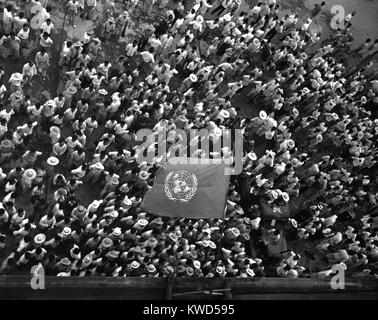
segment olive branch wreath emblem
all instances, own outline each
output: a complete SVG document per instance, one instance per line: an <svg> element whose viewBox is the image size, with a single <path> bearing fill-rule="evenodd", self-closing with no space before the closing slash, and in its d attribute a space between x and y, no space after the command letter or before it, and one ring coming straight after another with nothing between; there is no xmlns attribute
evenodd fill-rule
<svg viewBox="0 0 378 320"><path fill-rule="evenodd" d="M185 172L191 176L192 180L191 190L185 196L181 198L176 198L172 193L169 186L169 181L173 175L178 172L171 172L166 176L164 189L168 199L173 201L186 202L187 202L192 199L196 192L198 187L198 182L197 177L193 174L192 174L188 172Z"/></svg>

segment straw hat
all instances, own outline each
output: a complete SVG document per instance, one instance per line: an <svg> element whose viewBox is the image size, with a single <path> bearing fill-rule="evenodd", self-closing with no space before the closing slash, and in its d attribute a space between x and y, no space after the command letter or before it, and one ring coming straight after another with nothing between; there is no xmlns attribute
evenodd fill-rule
<svg viewBox="0 0 378 320"><path fill-rule="evenodd" d="M84 258L82 263L83 267L87 267L92 263L93 259L94 258L90 255L86 255Z"/></svg>
<svg viewBox="0 0 378 320"><path fill-rule="evenodd" d="M223 19L228 22L230 22L232 18L231 17L229 14L227 14L223 16Z"/></svg>
<svg viewBox="0 0 378 320"><path fill-rule="evenodd" d="M246 270L247 275L251 277L254 277L255 275L254 271L252 269L248 268Z"/></svg>
<svg viewBox="0 0 378 320"><path fill-rule="evenodd" d="M290 199L288 194L285 192L283 192L282 195L282 197L285 202L289 202L289 198Z"/></svg>
<svg viewBox="0 0 378 320"><path fill-rule="evenodd" d="M233 21L232 20L229 24L229 25L231 29L236 27L236 23Z"/></svg>
<svg viewBox="0 0 378 320"><path fill-rule="evenodd" d="M69 266L71 265L71 261L66 257L60 260L60 263L64 265Z"/></svg>
<svg viewBox="0 0 378 320"><path fill-rule="evenodd" d="M117 259L119 256L119 252L115 250L111 250L113 251L108 252L107 256L111 257L109 258Z"/></svg>
<svg viewBox="0 0 378 320"><path fill-rule="evenodd" d="M59 135L60 133L61 132L59 127L55 126L51 126L50 129L50 133L52 134Z"/></svg>
<svg viewBox="0 0 378 320"><path fill-rule="evenodd" d="M187 267L186 270L187 275L190 276L194 275L194 269L191 267Z"/></svg>
<svg viewBox="0 0 378 320"><path fill-rule="evenodd" d="M99 92L100 94L105 96L109 94L108 93L105 89L100 89Z"/></svg>
<svg viewBox="0 0 378 320"><path fill-rule="evenodd" d="M113 217L115 220L118 216L119 215L118 211L114 210L112 210L109 214L112 219Z"/></svg>
<svg viewBox="0 0 378 320"><path fill-rule="evenodd" d="M177 242L178 241L178 237L177 237L176 233L170 233L169 235L170 239L174 242Z"/></svg>
<svg viewBox="0 0 378 320"><path fill-rule="evenodd" d="M240 236L240 230L236 228L231 228L230 230L232 235L236 238L236 237Z"/></svg>
<svg viewBox="0 0 378 320"><path fill-rule="evenodd" d="M144 219L140 219L135 223L142 227L144 227L148 225L148 220Z"/></svg>
<svg viewBox="0 0 378 320"><path fill-rule="evenodd" d="M278 199L278 195L279 196L277 191L276 190L272 190L271 193L271 194L274 199Z"/></svg>
<svg viewBox="0 0 378 320"><path fill-rule="evenodd" d="M202 23L204 22L204 19L202 15L198 15L196 18L197 22Z"/></svg>
<svg viewBox="0 0 378 320"><path fill-rule="evenodd" d="M288 147L289 149L293 149L295 147L295 143L294 140L290 139L288 141Z"/></svg>
<svg viewBox="0 0 378 320"><path fill-rule="evenodd" d="M156 268L153 264L149 264L147 267L147 272L152 273L156 272Z"/></svg>
<svg viewBox="0 0 378 320"><path fill-rule="evenodd" d="M190 253L189 251L189 255L192 259L196 259L198 257L197 252L193 251L191 251Z"/></svg>
<svg viewBox="0 0 378 320"><path fill-rule="evenodd" d="M212 241L209 240L208 242L208 246L212 249L216 249L216 244Z"/></svg>
<svg viewBox="0 0 378 320"><path fill-rule="evenodd" d="M230 117L230 113L226 110L222 110L219 112L219 116L221 116L223 118L228 118Z"/></svg>
<svg viewBox="0 0 378 320"><path fill-rule="evenodd" d="M94 200L89 206L88 208L90 212L93 212L97 210L103 201L104 200Z"/></svg>
<svg viewBox="0 0 378 320"><path fill-rule="evenodd" d="M114 228L114 229L112 233L114 236L119 237L122 233L122 232L121 228L118 227Z"/></svg>
<svg viewBox="0 0 378 320"><path fill-rule="evenodd" d="M247 155L248 158L253 161L257 160L257 157L255 153L253 152L249 152Z"/></svg>
<svg viewBox="0 0 378 320"><path fill-rule="evenodd" d="M146 171L142 170L141 172L140 170L139 177L143 180L147 180L149 178L150 174Z"/></svg>
<svg viewBox="0 0 378 320"><path fill-rule="evenodd" d="M201 264L200 261L196 260L192 262L194 263L193 264L196 269L200 269L201 268Z"/></svg>
<svg viewBox="0 0 378 320"><path fill-rule="evenodd" d="M149 239L148 237L147 244L147 245L151 247L155 247L158 243L157 239L154 237L150 237Z"/></svg>
<svg viewBox="0 0 378 320"><path fill-rule="evenodd" d="M334 120L339 120L340 119L337 113L332 113L332 116Z"/></svg>
<svg viewBox="0 0 378 320"><path fill-rule="evenodd" d="M114 176L113 175L110 181L110 183L114 185L118 185L119 184L119 180L118 177Z"/></svg>
<svg viewBox="0 0 378 320"><path fill-rule="evenodd" d="M125 183L121 185L119 189L121 192L127 193L129 191L129 187L128 187L127 183Z"/></svg>
<svg viewBox="0 0 378 320"><path fill-rule="evenodd" d="M41 233L39 234L37 234L34 238L34 242L37 244L41 244L45 242L46 240L46 235Z"/></svg>
<svg viewBox="0 0 378 320"><path fill-rule="evenodd" d="M213 131L215 136L217 137L221 137L223 133L222 129L221 129L218 127L216 127Z"/></svg>
<svg viewBox="0 0 378 320"><path fill-rule="evenodd" d="M218 274L222 274L223 272L223 268L221 266L217 266L216 269L216 271Z"/></svg>
<svg viewBox="0 0 378 320"><path fill-rule="evenodd" d="M66 90L67 93L71 95L73 95L77 93L77 88L74 86L69 86Z"/></svg>
<svg viewBox="0 0 378 320"><path fill-rule="evenodd" d="M294 219L289 219L290 222L294 228L297 228L298 226L298 224L296 220Z"/></svg>
<svg viewBox="0 0 378 320"><path fill-rule="evenodd" d="M347 265L343 262L342 262L339 264L340 266L343 270L347 270Z"/></svg>
<svg viewBox="0 0 378 320"><path fill-rule="evenodd" d="M128 198L127 198L123 200L123 204L128 207L130 207L132 205L132 201Z"/></svg>
<svg viewBox="0 0 378 320"><path fill-rule="evenodd" d="M62 232L63 236L68 236L70 235L72 231L70 227L64 227L63 231Z"/></svg>
<svg viewBox="0 0 378 320"><path fill-rule="evenodd" d="M267 113L263 110L262 109L259 113L259 116L262 120L266 120L268 117Z"/></svg>
<svg viewBox="0 0 378 320"><path fill-rule="evenodd" d="M197 82L198 80L197 76L195 74L191 74L189 77L192 82Z"/></svg>
<svg viewBox="0 0 378 320"><path fill-rule="evenodd" d="M31 169L27 169L24 174L27 179L32 180L35 178L36 178L37 174L35 170L30 168Z"/></svg>
<svg viewBox="0 0 378 320"><path fill-rule="evenodd" d="M47 164L49 164L51 166L55 166L59 164L59 159L55 157L51 156L53 157L49 157L47 160Z"/></svg>
<svg viewBox="0 0 378 320"><path fill-rule="evenodd" d="M260 46L261 43L259 39L258 38L254 38L253 40L253 44L256 46Z"/></svg>
<svg viewBox="0 0 378 320"><path fill-rule="evenodd" d="M6 148L11 148L13 144L12 143L10 140L6 139L4 140L2 140L1 143L1 147Z"/></svg>
<svg viewBox="0 0 378 320"><path fill-rule="evenodd" d="M113 244L113 243L112 239L108 238L104 238L101 243L102 246L106 248L110 248Z"/></svg>
<svg viewBox="0 0 378 320"><path fill-rule="evenodd" d="M86 210L87 210L83 205L79 205L78 207L77 205L77 211L80 215L85 214Z"/></svg>

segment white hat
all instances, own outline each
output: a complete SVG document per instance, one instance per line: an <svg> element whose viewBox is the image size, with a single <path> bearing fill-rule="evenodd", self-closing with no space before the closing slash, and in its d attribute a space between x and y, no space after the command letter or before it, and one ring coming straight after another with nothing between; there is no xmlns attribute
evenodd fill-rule
<svg viewBox="0 0 378 320"><path fill-rule="evenodd" d="M343 262L342 262L339 264L340 266L343 270L347 270L347 265Z"/></svg>
<svg viewBox="0 0 378 320"><path fill-rule="evenodd" d="M262 120L266 120L268 117L267 113L263 110L262 109L259 113L259 116Z"/></svg>
<svg viewBox="0 0 378 320"><path fill-rule="evenodd" d="M92 212L96 211L99 207L103 201L104 200L94 200L89 206L89 211Z"/></svg>
<svg viewBox="0 0 378 320"><path fill-rule="evenodd" d="M101 243L102 246L106 248L108 248L112 246L113 244L113 240L109 238L107 238L107 237L103 239Z"/></svg>
<svg viewBox="0 0 378 320"><path fill-rule="evenodd" d="M254 277L255 275L254 271L252 269L248 268L247 267L246 272L250 277Z"/></svg>
<svg viewBox="0 0 378 320"><path fill-rule="evenodd" d="M216 272L220 274L223 273L223 268L221 266L217 266L216 268Z"/></svg>
<svg viewBox="0 0 378 320"><path fill-rule="evenodd" d="M117 185L119 184L118 176L117 175L113 175L110 181L112 183L110 184Z"/></svg>
<svg viewBox="0 0 378 320"><path fill-rule="evenodd" d="M113 210L109 213L110 217L114 218L114 219L118 217L119 213L117 212L119 211Z"/></svg>
<svg viewBox="0 0 378 320"><path fill-rule="evenodd" d="M253 161L257 160L257 157L255 153L253 152L249 152L247 155L248 158Z"/></svg>
<svg viewBox="0 0 378 320"><path fill-rule="evenodd" d="M235 28L236 27L236 23L233 21L232 20L229 24L231 28Z"/></svg>
<svg viewBox="0 0 378 320"><path fill-rule="evenodd" d="M197 76L195 74L191 74L189 77L192 82L197 82L198 80Z"/></svg>
<svg viewBox="0 0 378 320"><path fill-rule="evenodd" d="M59 127L55 126L51 126L49 131L50 131L51 134L60 134L61 131Z"/></svg>
<svg viewBox="0 0 378 320"><path fill-rule="evenodd" d="M147 171L143 170L141 172L140 170L139 177L143 180L147 180L150 175Z"/></svg>
<svg viewBox="0 0 378 320"><path fill-rule="evenodd" d="M316 141L318 142L322 142L323 140L323 136L320 134L319 133L316 137Z"/></svg>
<svg viewBox="0 0 378 320"><path fill-rule="evenodd" d="M231 20L231 15L227 14L222 17L225 21L230 22Z"/></svg>
<svg viewBox="0 0 378 320"><path fill-rule="evenodd" d="M336 113L332 113L332 117L336 120L340 119L339 118L338 114Z"/></svg>
<svg viewBox="0 0 378 320"><path fill-rule="evenodd" d="M215 249L216 249L216 244L212 241L208 241L208 244L210 248Z"/></svg>
<svg viewBox="0 0 378 320"><path fill-rule="evenodd" d="M187 267L186 269L186 273L190 276L192 276L194 273L194 269L191 267Z"/></svg>
<svg viewBox="0 0 378 320"><path fill-rule="evenodd" d="M117 227L115 228L114 229L112 233L113 235L117 237L121 235L122 233L122 232L121 228Z"/></svg>
<svg viewBox="0 0 378 320"><path fill-rule="evenodd" d="M99 92L101 95L108 95L108 92L104 89L100 89Z"/></svg>
<svg viewBox="0 0 378 320"><path fill-rule="evenodd" d="M150 273L154 273L156 270L155 266L153 264L149 264L147 267L147 271Z"/></svg>
<svg viewBox="0 0 378 320"><path fill-rule="evenodd" d="M281 195L284 201L287 202L288 202L290 198L289 197L289 196L286 192L282 192L282 195Z"/></svg>
<svg viewBox="0 0 378 320"><path fill-rule="evenodd" d="M93 261L93 257L90 255L86 255L83 260L83 263L82 263L84 267L85 267L89 266L92 262Z"/></svg>
<svg viewBox="0 0 378 320"><path fill-rule="evenodd" d="M72 230L71 229L70 227L64 227L63 231L62 231L64 236L66 236L70 235Z"/></svg>
<svg viewBox="0 0 378 320"><path fill-rule="evenodd" d="M223 133L222 129L221 129L218 127L216 127L213 131L215 136L217 137L221 137Z"/></svg>
<svg viewBox="0 0 378 320"><path fill-rule="evenodd" d="M288 145L289 149L293 149L295 147L295 143L294 140L290 139L288 141Z"/></svg>
<svg viewBox="0 0 378 320"><path fill-rule="evenodd" d="M204 19L202 15L198 15L196 18L197 22L202 23L204 22Z"/></svg>
<svg viewBox="0 0 378 320"><path fill-rule="evenodd" d="M32 179L36 178L37 173L36 172L34 169L28 168L30 169L27 169L24 173L25 177L30 180L34 180Z"/></svg>
<svg viewBox="0 0 378 320"><path fill-rule="evenodd" d="M123 204L127 206L131 206L132 205L132 201L128 198L127 198L123 200Z"/></svg>
<svg viewBox="0 0 378 320"><path fill-rule="evenodd" d="M140 267L140 265L137 261L133 261L131 264L131 268L134 269L136 269Z"/></svg>
<svg viewBox="0 0 378 320"><path fill-rule="evenodd" d="M100 162L96 162L96 163L92 165L92 167L99 170L103 170L104 168L103 164Z"/></svg>
<svg viewBox="0 0 378 320"><path fill-rule="evenodd" d="M219 115L223 118L228 118L230 117L230 113L226 110L221 110L219 113Z"/></svg>
<svg viewBox="0 0 378 320"><path fill-rule="evenodd" d="M41 244L45 242L46 240L46 235L41 233L39 234L37 234L34 238L34 242L37 244Z"/></svg>
<svg viewBox="0 0 378 320"><path fill-rule="evenodd" d="M47 164L49 164L51 166L55 166L59 164L59 159L55 157L51 156L53 157L49 157L47 160Z"/></svg>

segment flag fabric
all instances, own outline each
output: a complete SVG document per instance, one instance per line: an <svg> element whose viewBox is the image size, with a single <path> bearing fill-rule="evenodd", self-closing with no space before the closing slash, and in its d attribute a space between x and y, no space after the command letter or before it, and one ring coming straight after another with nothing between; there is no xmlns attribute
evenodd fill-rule
<svg viewBox="0 0 378 320"><path fill-rule="evenodd" d="M229 176L225 174L225 170L226 164L222 163L206 162L194 163L191 161L184 163L172 160L158 170L156 175L154 184L151 189L147 192L142 203L142 210L155 215L182 218L201 218L203 219L224 218L225 208L228 189Z"/></svg>

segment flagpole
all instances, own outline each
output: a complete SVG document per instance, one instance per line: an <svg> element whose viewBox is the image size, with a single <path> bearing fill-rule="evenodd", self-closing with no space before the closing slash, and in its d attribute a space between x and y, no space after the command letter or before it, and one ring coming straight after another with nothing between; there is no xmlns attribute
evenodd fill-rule
<svg viewBox="0 0 378 320"><path fill-rule="evenodd" d="M214 271L214 275L212 278L210 285L210 293L208 294L212 295L214 289L215 281L215 277L217 265L218 263L221 259L221 247L224 234L224 228L225 224L222 218L222 225L220 230L220 234L217 246L217 250L215 262Z"/></svg>

